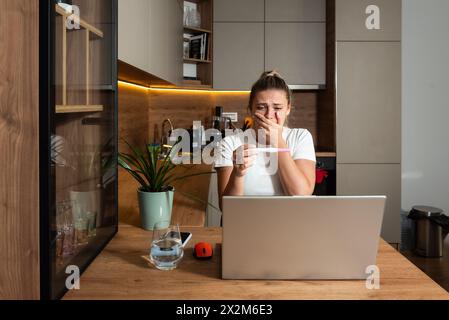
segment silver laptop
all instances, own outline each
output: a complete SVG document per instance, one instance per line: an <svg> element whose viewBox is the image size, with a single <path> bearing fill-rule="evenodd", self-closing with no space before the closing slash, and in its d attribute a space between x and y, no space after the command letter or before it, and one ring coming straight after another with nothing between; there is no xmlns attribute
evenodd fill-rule
<svg viewBox="0 0 449 320"><path fill-rule="evenodd" d="M249 197L223 197L222 279L366 279L369 275L365 272L368 266L375 265L380 237L380 233L386 200L386 196L346 197Z"/></svg>

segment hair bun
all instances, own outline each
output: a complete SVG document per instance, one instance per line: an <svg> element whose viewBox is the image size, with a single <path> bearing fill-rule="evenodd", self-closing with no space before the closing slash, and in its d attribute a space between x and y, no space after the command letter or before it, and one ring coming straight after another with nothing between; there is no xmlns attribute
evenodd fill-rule
<svg viewBox="0 0 449 320"><path fill-rule="evenodd" d="M266 77L275 77L282 78L282 77L276 70L272 70L272 71L265 72L264 75Z"/></svg>

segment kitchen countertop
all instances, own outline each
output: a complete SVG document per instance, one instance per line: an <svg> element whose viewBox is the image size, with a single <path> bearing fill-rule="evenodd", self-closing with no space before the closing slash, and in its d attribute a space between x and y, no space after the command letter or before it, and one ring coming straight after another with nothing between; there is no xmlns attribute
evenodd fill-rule
<svg viewBox="0 0 449 320"><path fill-rule="evenodd" d="M367 290L364 281L357 280L349 281L264 281L222 280L220 271L221 265L221 241L222 237L220 228L202 228L188 227L181 230L192 232L193 237L187 246L184 257L178 268L172 271L160 271L148 263L146 258L152 233L127 224L121 224L117 235L81 276L80 290L68 292L63 299L75 299L144 299L173 300L184 299L189 300L254 299L285 299L289 300L312 299L449 299L449 293L442 288L384 241L380 240L378 264L381 273L380 290ZM213 259L205 261L198 261L192 257L192 246L199 241L206 241L213 244L215 251Z"/></svg>
<svg viewBox="0 0 449 320"><path fill-rule="evenodd" d="M336 158L336 153L334 152L316 152L316 157L327 157Z"/></svg>

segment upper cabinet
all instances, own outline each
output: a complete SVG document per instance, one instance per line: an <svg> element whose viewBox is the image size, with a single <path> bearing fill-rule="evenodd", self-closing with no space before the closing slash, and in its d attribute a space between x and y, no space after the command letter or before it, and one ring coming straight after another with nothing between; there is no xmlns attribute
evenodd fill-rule
<svg viewBox="0 0 449 320"><path fill-rule="evenodd" d="M290 86L294 89L296 85L305 87L309 85L319 85L324 86L326 81L326 31L325 23L267 23L265 30L265 69L270 70L275 69L280 71L282 75Z"/></svg>
<svg viewBox="0 0 449 320"><path fill-rule="evenodd" d="M337 46L337 81L338 85L337 96L337 150L339 163L401 163L401 44L396 42L339 42Z"/></svg>
<svg viewBox="0 0 449 320"><path fill-rule="evenodd" d="M214 88L221 90L249 90L254 82L262 73L264 69L264 23L214 23Z"/></svg>
<svg viewBox="0 0 449 320"><path fill-rule="evenodd" d="M126 63L150 74L173 84L182 84L183 60L182 56L183 48L183 1L179 0L118 0L118 36L119 40L118 45L118 55L120 60Z"/></svg>
<svg viewBox="0 0 449 320"><path fill-rule="evenodd" d="M336 41L401 41L401 0L336 0Z"/></svg>
<svg viewBox="0 0 449 320"><path fill-rule="evenodd" d="M326 0L265 0L265 20L268 22L326 22Z"/></svg>
<svg viewBox="0 0 449 320"><path fill-rule="evenodd" d="M214 0L214 88L221 90L250 90L251 86L263 71L275 69L283 75L292 89L315 89L324 88L326 81L326 0L247 0L242 1L232 0Z"/></svg>
<svg viewBox="0 0 449 320"><path fill-rule="evenodd" d="M150 10L150 1L146 0L118 0L118 18L119 22L118 29L118 40L119 38L118 55L119 59L142 70L147 71L149 70L149 47L150 39L148 35L149 22L148 21Z"/></svg>
<svg viewBox="0 0 449 320"><path fill-rule="evenodd" d="M214 22L264 22L264 0L214 0Z"/></svg>

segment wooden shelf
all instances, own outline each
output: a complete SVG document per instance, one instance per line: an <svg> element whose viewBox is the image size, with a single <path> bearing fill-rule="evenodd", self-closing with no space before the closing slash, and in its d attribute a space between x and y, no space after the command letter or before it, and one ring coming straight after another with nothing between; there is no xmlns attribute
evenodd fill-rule
<svg viewBox="0 0 449 320"><path fill-rule="evenodd" d="M91 105L91 94L90 90L95 90L95 84L92 84L91 73L92 68L91 47L90 43L92 39L100 39L104 36L103 32L89 23L79 17L79 21L73 21L79 23L79 29L70 29L66 26L68 21L74 20L71 12L66 12L66 10L57 4L55 6L55 12L61 16L62 20L60 25L62 57L61 56L62 69L61 104L56 106L56 113L103 112L103 105ZM84 87L75 86L76 90L85 90L85 105L70 105L68 102L69 79L73 78L73 74L77 74L77 69L84 69L85 74L84 79L77 79L76 83L85 82ZM74 49L80 50L75 55L71 52L72 56L69 56L69 51ZM75 32L82 28L85 30L85 35ZM84 56L86 60L75 59L75 57L81 57ZM69 32L76 36L68 38ZM76 64L76 68L72 67Z"/></svg>
<svg viewBox="0 0 449 320"><path fill-rule="evenodd" d="M85 29L87 30L94 35L100 38L103 38L104 35L102 31L92 25L88 23L82 19L80 19L80 26ZM63 16L67 19L68 17L72 15L71 13L67 13L62 7L56 4L55 7L55 12Z"/></svg>
<svg viewBox="0 0 449 320"><path fill-rule="evenodd" d="M194 36L205 34L207 39L207 46L206 51L207 55L202 57L206 59L201 59L183 58L184 64L193 64L190 66L192 69L196 68L196 74L188 74L200 79L202 84L186 84L182 85L182 88L204 90L211 89L213 84L213 10L213 0L186 0L196 4L197 9L201 16L201 25L197 27L183 25L184 34L190 34Z"/></svg>
<svg viewBox="0 0 449 320"><path fill-rule="evenodd" d="M196 59L190 58L189 58L184 58L184 63L207 63L209 64L213 62L209 60Z"/></svg>
<svg viewBox="0 0 449 320"><path fill-rule="evenodd" d="M78 113L98 112L102 112L104 109L103 105L56 105L56 114Z"/></svg>
<svg viewBox="0 0 449 320"><path fill-rule="evenodd" d="M210 30L199 28L184 26L184 30L188 32L186 33L210 33L208 34L212 33L211 30Z"/></svg>

